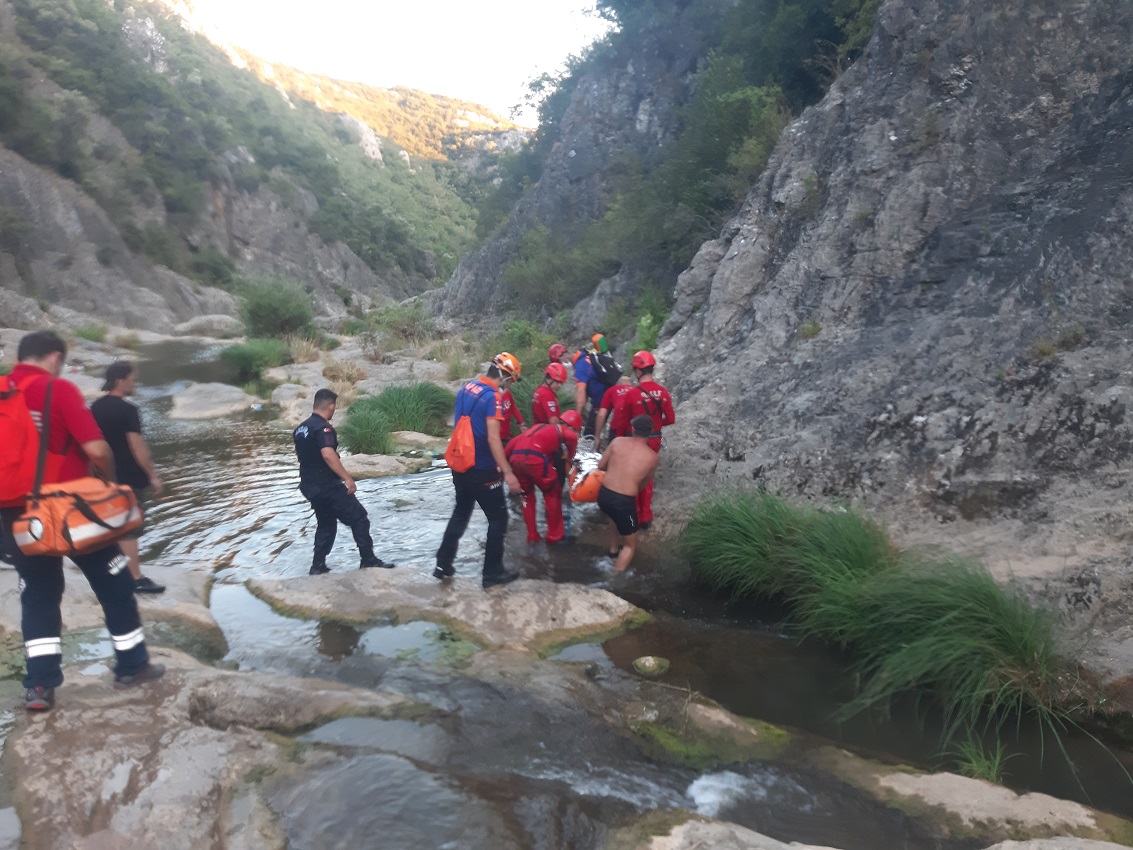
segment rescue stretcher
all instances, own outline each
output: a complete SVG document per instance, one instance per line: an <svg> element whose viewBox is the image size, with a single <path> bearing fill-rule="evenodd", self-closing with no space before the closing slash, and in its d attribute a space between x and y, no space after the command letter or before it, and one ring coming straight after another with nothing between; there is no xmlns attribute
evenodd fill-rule
<svg viewBox="0 0 1133 850"><path fill-rule="evenodd" d="M579 440L577 449L568 474L568 484L571 502L596 502L604 478L604 471L597 469L602 454L593 450L593 437L584 437Z"/></svg>

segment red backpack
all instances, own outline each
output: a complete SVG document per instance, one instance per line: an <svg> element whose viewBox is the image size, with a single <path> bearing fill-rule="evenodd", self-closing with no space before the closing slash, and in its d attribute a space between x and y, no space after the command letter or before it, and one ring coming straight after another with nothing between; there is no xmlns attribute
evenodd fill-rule
<svg viewBox="0 0 1133 850"><path fill-rule="evenodd" d="M26 389L40 376L32 375L16 385L10 377L0 378L0 387L5 387L0 393L0 507L18 507L24 505L26 497L33 487L35 480L39 442L39 433L26 402Z"/></svg>

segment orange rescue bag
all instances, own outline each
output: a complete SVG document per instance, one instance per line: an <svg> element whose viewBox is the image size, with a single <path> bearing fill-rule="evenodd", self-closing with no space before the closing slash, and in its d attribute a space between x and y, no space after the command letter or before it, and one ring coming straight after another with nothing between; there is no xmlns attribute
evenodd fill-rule
<svg viewBox="0 0 1133 850"><path fill-rule="evenodd" d="M129 486L111 483L95 477L86 477L58 484L45 486L43 490L29 495L25 513L13 522L12 530L15 540L21 551L30 556L72 556L89 552L105 547L124 534L141 526L143 518L134 492Z"/></svg>

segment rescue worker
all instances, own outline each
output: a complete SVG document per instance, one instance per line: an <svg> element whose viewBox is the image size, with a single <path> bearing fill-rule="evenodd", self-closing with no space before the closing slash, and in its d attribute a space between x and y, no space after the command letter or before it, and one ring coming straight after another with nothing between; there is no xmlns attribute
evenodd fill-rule
<svg viewBox="0 0 1133 850"><path fill-rule="evenodd" d="M543 492L546 523L546 542L552 546L564 541L565 531L562 509L562 481L559 470L571 462L577 448L578 432L582 424L580 415L573 410L563 413L562 424L537 423L514 439L504 451L521 486L523 497L523 514L527 532L527 543L537 543L541 539L537 528L535 487Z"/></svg>
<svg viewBox="0 0 1133 850"><path fill-rule="evenodd" d="M314 394L312 415L293 431L294 444L300 467L300 491L311 504L317 522L310 576L330 573L326 561L336 538L338 521L348 526L358 547L360 558L359 568L393 568L396 564L388 563L375 556L368 515L356 495L356 482L343 466L337 451L338 444L336 430L329 424L336 410L337 394L324 387Z"/></svg>
<svg viewBox="0 0 1133 850"><path fill-rule="evenodd" d="M8 378L11 387L18 387L40 433L47 432L47 458L45 484L63 483L88 476L92 468L107 480L113 480L113 459L110 449L76 385L61 378L68 346L56 332L45 330L25 334L17 348L17 364ZM62 556L27 556L15 544L11 525L24 512L24 500L15 503L0 504L0 529L20 580L21 627L26 656L24 707L29 711L47 711L55 705L55 689L62 684L61 604L65 582ZM115 541L105 547L70 558L83 573L98 601L115 651L114 688L126 688L161 678L165 666L150 661L135 597L135 587L127 561ZM43 421L50 393L49 424Z"/></svg>
<svg viewBox="0 0 1133 850"><path fill-rule="evenodd" d="M503 390L520 378L521 363L509 352L501 352L491 362L486 375L465 384L457 394L454 421L469 415L475 445L473 466L464 472L452 471L456 502L436 556L434 577L443 580L455 575L454 562L460 540L467 527L474 505L479 505L488 520L488 528L482 578L484 589L513 581L519 577L517 572L506 570L503 565L504 541L508 523L508 513L503 485L520 492L521 487L505 454L500 436L501 422L504 416L501 397Z"/></svg>
<svg viewBox="0 0 1133 850"><path fill-rule="evenodd" d="M585 417L584 436L593 436L597 412L607 388L616 383L616 378L607 384L598 376L590 355L608 355L608 346L603 334L597 333L590 339L593 347L590 351L578 350L572 357L576 387L575 408Z"/></svg>
<svg viewBox="0 0 1133 850"><path fill-rule="evenodd" d="M596 416L594 450L598 452L602 451L604 427L609 419L611 439L617 436L629 436L632 432L630 424L630 405L626 399L629 394L636 395L639 391L630 376L623 376L618 383L605 391Z"/></svg>
<svg viewBox="0 0 1133 850"><path fill-rule="evenodd" d="M567 351L566 346L559 343L553 343L548 350L548 365L558 363L565 366L564 362Z"/></svg>
<svg viewBox="0 0 1133 850"><path fill-rule="evenodd" d="M545 369L543 382L536 388L533 399L532 416L533 424L559 424L561 420L558 402L558 393L568 378L566 367L557 362L552 362Z"/></svg>
<svg viewBox="0 0 1133 850"><path fill-rule="evenodd" d="M603 483L597 498L598 507L610 518L609 555L615 559L614 572L623 572L633 559L636 547L636 534L640 526L637 514L637 496L651 482L659 461L659 455L649 446L649 436L653 426L650 417L640 414L631 420L632 436L615 437L601 457L598 468L604 471Z"/></svg>
<svg viewBox="0 0 1133 850"><path fill-rule="evenodd" d="M634 355L631 363L640 393L627 395L623 398L630 404L629 415L630 419L643 414L649 416L653 424L648 446L659 454L662 443L662 428L676 423L671 396L665 388L652 379L656 361L651 352L643 349ZM638 519L642 530L650 529L653 519L651 503L655 483L651 477L637 497Z"/></svg>
<svg viewBox="0 0 1133 850"><path fill-rule="evenodd" d="M525 428L526 424L511 392L510 388L502 390L501 402L504 413L504 417L501 422L500 433L502 443L506 446L512 438L512 422L514 418L520 432Z"/></svg>

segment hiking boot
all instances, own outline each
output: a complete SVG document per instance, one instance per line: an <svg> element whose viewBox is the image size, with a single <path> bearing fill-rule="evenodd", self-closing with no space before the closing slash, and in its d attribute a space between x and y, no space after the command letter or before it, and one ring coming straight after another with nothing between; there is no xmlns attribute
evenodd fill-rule
<svg viewBox="0 0 1133 850"><path fill-rule="evenodd" d="M113 683L115 688L120 689L128 688L161 678L165 672L165 665L148 662L141 670L134 674L128 675L116 675Z"/></svg>
<svg viewBox="0 0 1133 850"><path fill-rule="evenodd" d="M395 563L384 562L381 558L373 557L369 559L363 559L359 565L359 569L374 568L382 568L391 569L396 567Z"/></svg>
<svg viewBox="0 0 1133 850"><path fill-rule="evenodd" d="M433 571L433 576L438 579L442 580L453 577L455 573L455 569L452 565L444 566L438 564Z"/></svg>
<svg viewBox="0 0 1133 850"><path fill-rule="evenodd" d="M487 589L493 586L498 585L506 584L514 581L520 577L518 572L505 570L498 573L484 574L482 580L483 589Z"/></svg>
<svg viewBox="0 0 1133 850"><path fill-rule="evenodd" d="M27 711L46 711L51 709L54 704L54 688L39 686L25 689L24 706Z"/></svg>
<svg viewBox="0 0 1133 850"><path fill-rule="evenodd" d="M324 564L313 564L309 571L309 575L320 575L329 573L332 571Z"/></svg>
<svg viewBox="0 0 1133 850"><path fill-rule="evenodd" d="M158 584L151 579L143 575L135 581L135 592L140 593L159 594L164 592L166 587Z"/></svg>

